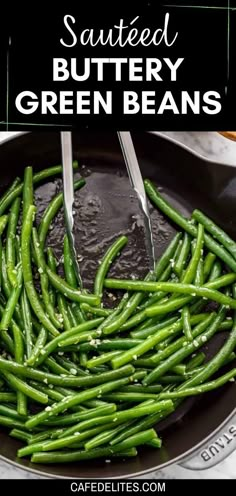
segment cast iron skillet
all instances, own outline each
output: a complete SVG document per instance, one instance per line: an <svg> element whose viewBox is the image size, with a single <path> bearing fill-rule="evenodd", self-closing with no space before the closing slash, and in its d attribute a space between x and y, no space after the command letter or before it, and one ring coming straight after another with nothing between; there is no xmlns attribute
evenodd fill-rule
<svg viewBox="0 0 236 496"><path fill-rule="evenodd" d="M117 235L125 232L129 237L129 243L119 260L112 269L111 274L126 277L133 274L137 277L145 274L148 265L145 255L142 224L136 199L129 185L116 134L103 133L74 133L73 138L74 155L82 166L81 173L87 177L87 186L76 195L75 211L76 237L77 250L83 259L82 266L82 274L87 286L91 285L98 261L104 251ZM116 460L111 463L96 461L66 465L32 465L26 460L18 460L15 455L20 442L10 438L4 430L0 428L0 454L4 460L46 476L77 478L115 478L133 476L160 468L193 455L213 433L216 438L219 426L232 416L236 405L236 383L229 383L221 389L193 400L187 399L178 410L158 427L158 432L163 438L163 446L162 450L143 449L137 458L124 461ZM187 216L196 207L202 209L236 239L236 171L233 167L210 163L197 157L163 137L145 133L133 134L133 138L143 175L162 187L164 194ZM60 163L60 148L59 133L34 133L22 135L0 145L1 185L3 191L15 176L21 174L25 166L31 164L35 170ZM158 257L172 237L175 230L157 211L151 208L151 212L157 257ZM40 213L60 186L60 179L39 187L35 193ZM61 243L63 236L63 214L61 211L50 234L50 244L55 247L58 257L61 253ZM205 463L205 469L220 460L229 450L226 445ZM220 333L208 350L209 357L221 346L226 336ZM197 463L190 463L190 467L202 468L204 458L200 453ZM231 434L232 440L230 451L232 451L235 439Z"/></svg>

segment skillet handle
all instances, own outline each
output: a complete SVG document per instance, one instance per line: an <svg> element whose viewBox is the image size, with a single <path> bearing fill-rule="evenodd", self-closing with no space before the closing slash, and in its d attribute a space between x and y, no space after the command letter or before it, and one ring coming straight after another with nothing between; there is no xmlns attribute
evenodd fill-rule
<svg viewBox="0 0 236 496"><path fill-rule="evenodd" d="M222 461L233 452L236 448L236 412L230 419L230 420L218 429L214 434L209 437L207 441L194 455L187 458L179 464L181 467L192 470L202 470L210 468Z"/></svg>

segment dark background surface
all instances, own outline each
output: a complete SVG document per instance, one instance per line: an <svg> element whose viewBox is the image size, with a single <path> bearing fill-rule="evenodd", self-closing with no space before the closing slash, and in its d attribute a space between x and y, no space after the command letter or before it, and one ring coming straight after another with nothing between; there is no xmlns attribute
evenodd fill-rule
<svg viewBox="0 0 236 496"><path fill-rule="evenodd" d="M99 2L99 9L94 2L88 0L85 4L68 1L64 7L48 5L44 2L32 5L29 10L23 5L6 10L1 17L0 90L0 121L6 121L6 65L8 40L11 36L11 45L9 49L9 93L8 116L10 130L27 129L29 124L40 124L111 129L200 130L222 130L235 128L236 100L236 14L236 0L210 0L206 2L202 0L184 0L180 2L164 1L160 4L175 4L198 6L198 8L183 8L161 6L157 1L130 2L128 8L125 2L113 3ZM158 58L169 57L172 61L179 57L185 58L178 72L177 82L169 82L169 72L163 73L166 78L163 82L129 82L126 76L122 82L115 82L112 71L106 69L106 82L97 82L93 73L90 79L81 83L74 81L52 82L52 57L76 58L81 59L88 57L154 57ZM170 12L170 33L179 32L177 40L172 47L160 46L138 47L82 47L78 44L73 48L64 48L59 41L66 31L63 25L63 15L70 14L76 18L75 30L79 33L84 28L109 29L122 17L128 23L138 15L141 19L134 25L142 29L147 26L154 30L163 26L163 19L166 12ZM41 115L39 110L29 115L24 115L16 110L15 101L17 94L26 89L35 92L39 97L42 90L58 91L68 90L75 91L113 90L113 115L75 115ZM145 90L156 91L157 110L166 89L171 91L179 108L181 90L187 90L192 96L194 90L203 93L213 89L221 94L222 111L215 115L208 115L203 112L199 115L194 115L191 110L185 115L173 115L172 111L167 111L162 115L144 115L140 114L122 115L122 94L124 90L132 90L140 93ZM230 63L227 67L227 43L229 18L230 20ZM231 8L230 17L226 8L230 3ZM5 130L7 124L2 124L0 129Z"/></svg>

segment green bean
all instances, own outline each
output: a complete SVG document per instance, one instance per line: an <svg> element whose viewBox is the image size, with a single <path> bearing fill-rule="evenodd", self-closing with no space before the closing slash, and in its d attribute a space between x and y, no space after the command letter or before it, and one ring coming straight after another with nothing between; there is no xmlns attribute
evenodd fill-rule
<svg viewBox="0 0 236 496"><path fill-rule="evenodd" d="M12 437L16 439L18 439L25 442L29 443L32 437L31 434L28 433L22 430L18 429L12 429L9 434Z"/></svg>
<svg viewBox="0 0 236 496"><path fill-rule="evenodd" d="M14 419L19 420L27 420L27 415L24 416L24 419L21 414L19 414L17 410L16 410L10 406L0 405L0 414L4 416L7 416Z"/></svg>
<svg viewBox="0 0 236 496"><path fill-rule="evenodd" d="M144 183L146 192L150 200L165 214L174 222L191 235L191 236L196 237L197 235L197 229L195 225L193 225L192 221L189 221L185 218L176 210L162 197L154 186L149 180L145 180ZM204 234L204 238L205 244L209 251L213 252L216 255L227 265L235 272L236 270L236 262L234 258L217 242L208 234Z"/></svg>
<svg viewBox="0 0 236 496"><path fill-rule="evenodd" d="M17 303L19 299L22 288L22 270L21 266L19 266L17 272L17 286L12 290L9 298L6 305L0 324L0 331L4 331L8 329L10 325L14 312Z"/></svg>
<svg viewBox="0 0 236 496"><path fill-rule="evenodd" d="M64 243L63 247L64 247L63 251L64 261L64 270L66 282L73 288L77 288L78 285L76 275L74 270L73 265L70 248L69 241L67 236L65 236L64 239Z"/></svg>
<svg viewBox="0 0 236 496"><path fill-rule="evenodd" d="M4 372L4 376L9 384L16 390L22 392L23 394L39 403L45 404L48 402L48 398L45 394L38 391L34 388L30 386L20 379L12 374L8 372Z"/></svg>
<svg viewBox="0 0 236 496"><path fill-rule="evenodd" d="M92 330L87 332L82 332L78 335L76 335L74 331L73 333L71 328L71 331L66 331L67 333L71 332L71 336L67 337L64 336L64 332L62 335L62 338L59 343L58 346L62 349L67 348L67 347L78 343L82 343L88 341L92 341L101 336L101 331L99 331L99 329Z"/></svg>
<svg viewBox="0 0 236 496"><path fill-rule="evenodd" d="M34 286L32 274L31 261L31 255L30 242L33 222L36 210L34 206L30 206L29 208L22 226L21 242L22 260L23 277L26 291L30 304L35 313L43 326L53 335L58 335L58 332L45 313Z"/></svg>
<svg viewBox="0 0 236 496"><path fill-rule="evenodd" d="M162 298L166 296L166 293L162 292L159 292L152 294L152 296L149 296L143 304L139 306L140 310L139 314L140 314L138 322L137 320L137 325L143 322L144 317L145 319L145 315L143 312L147 307L155 303L160 301ZM122 329L125 330L125 325L129 326L128 329L131 327L129 322L133 322L133 317L131 317L124 325L123 323ZM160 283L160 278L159 281ZM134 324L136 323L135 321Z"/></svg>
<svg viewBox="0 0 236 496"><path fill-rule="evenodd" d="M76 326L80 324L78 323L85 322L86 320L83 316L83 320L81 320L81 318L78 319L77 311L74 310L76 309L72 306L74 305L78 307L78 310L80 310L79 307L80 306L76 304L72 304L71 307L69 304L67 309L69 320L70 318L71 323L71 327L75 327ZM80 312L81 314L82 316L82 312Z"/></svg>
<svg viewBox="0 0 236 496"><path fill-rule="evenodd" d="M77 423L83 420L87 420L98 417L99 416L104 416L109 415L115 412L116 410L116 405L114 404L106 404L101 406L87 410L70 414L64 415L60 418L60 417L51 418L48 422L47 420L47 425L54 426L60 426L65 427L66 425L70 425L76 423ZM45 424L43 425L46 425L46 421Z"/></svg>
<svg viewBox="0 0 236 496"><path fill-rule="evenodd" d="M30 445L34 445L42 442L46 440L53 439L54 437L54 435L59 435L60 429L51 428L33 435L31 435L31 438L28 443Z"/></svg>
<svg viewBox="0 0 236 496"><path fill-rule="evenodd" d="M24 357L24 346L23 337L21 331L15 322L14 324L13 322L12 327L14 339L15 353L15 359L17 363L23 363Z"/></svg>
<svg viewBox="0 0 236 496"><path fill-rule="evenodd" d="M118 452L126 449L145 444L149 441L154 439L158 437L154 429L150 429L140 433L129 436L124 440L118 444L112 447L113 450Z"/></svg>
<svg viewBox="0 0 236 496"><path fill-rule="evenodd" d="M20 457L26 456L36 452L40 450L41 452L44 447L46 452L48 446L53 449L57 449L57 445L62 446L65 444L64 439L55 439L53 436L55 435L59 435L61 429L57 429L49 429L45 431L38 433L41 435L34 435L33 438L27 447L23 447L22 449L18 451L17 455ZM105 430L105 426L99 426L96 428L90 429L89 431L85 431L78 436L79 441L77 443L76 440L73 444L72 449L80 442L85 440ZM109 423L107 427L113 427ZM73 437L72 441L75 439ZM51 437L53 438L49 439ZM33 441L36 440L36 442Z"/></svg>
<svg viewBox="0 0 236 496"><path fill-rule="evenodd" d="M20 421L21 420L16 420L12 418L8 417L5 417L0 415L0 425L6 427L13 429L14 428L24 429L25 427L25 426L24 422Z"/></svg>
<svg viewBox="0 0 236 496"><path fill-rule="evenodd" d="M109 316L107 316L99 326L97 330L98 331L98 335L103 333L103 329L108 325L114 321L121 313L126 306L127 302L128 301L130 297L129 293L125 293L115 309L112 312Z"/></svg>
<svg viewBox="0 0 236 496"><path fill-rule="evenodd" d="M58 166L55 166L45 169L34 174L33 179L33 183L36 184L45 180L52 176L60 174L62 171L62 166L60 165L56 165ZM78 161L74 160L72 164L73 168L74 169L78 169Z"/></svg>
<svg viewBox="0 0 236 496"><path fill-rule="evenodd" d="M57 266L57 262L53 252L52 248L48 247L47 250L47 262L50 269L54 272L56 272ZM51 302L54 307L56 303L56 295L54 290L50 285L49 289L49 293Z"/></svg>
<svg viewBox="0 0 236 496"><path fill-rule="evenodd" d="M0 203L0 215L1 215L5 212L9 205L13 202L15 198L21 195L23 190L23 183L19 183L21 184L16 184L10 188L9 187L8 193L3 196ZM33 184L37 184L52 176L53 176L62 172L62 166L55 166L47 169L45 169L33 175ZM76 168L78 167L77 161L73 162L73 167Z"/></svg>
<svg viewBox="0 0 236 496"><path fill-rule="evenodd" d="M195 278L194 283L196 286L202 286L204 283L203 263L203 259L201 258L198 263L197 270L196 269L196 274Z"/></svg>
<svg viewBox="0 0 236 496"><path fill-rule="evenodd" d="M37 360L37 359L44 350L44 347L47 341L47 332L42 326L42 328L38 336L35 344L31 354L27 360L26 362L30 367L34 366Z"/></svg>
<svg viewBox="0 0 236 496"><path fill-rule="evenodd" d="M0 236L1 236L7 224L8 220L8 216L6 215L2 215L0 218Z"/></svg>
<svg viewBox="0 0 236 496"><path fill-rule="evenodd" d="M202 371L195 375L187 381L185 383L185 388L180 389L185 389L189 387L197 386L204 382L216 372L217 372L234 350L236 345L236 315L234 315L234 324L232 329L227 340L219 351L204 367ZM236 297L236 289L234 285L233 292L233 296ZM221 313L223 314L223 309Z"/></svg>
<svg viewBox="0 0 236 496"><path fill-rule="evenodd" d="M151 439L153 440L149 441L146 443L147 445L157 449L160 449L162 445L162 440L159 438L154 438L156 439Z"/></svg>
<svg viewBox="0 0 236 496"><path fill-rule="evenodd" d="M26 167L24 171L23 193L23 223L24 221L27 213L30 206L32 206L34 202L33 197L33 171L32 167Z"/></svg>
<svg viewBox="0 0 236 496"><path fill-rule="evenodd" d="M25 333L25 337L26 353L28 358L30 357L32 349L33 339L32 321L31 318L31 311L27 295L25 289L23 288L21 295L20 301L21 305L22 319L23 326Z"/></svg>
<svg viewBox="0 0 236 496"><path fill-rule="evenodd" d="M65 279L68 284L75 289L79 286L78 285L77 279L73 265L71 256L71 252L68 238L66 235L64 238L63 252L64 258L64 269ZM76 323L81 323L85 321L86 320L84 316L83 312L80 308L80 305L76 304L74 304L73 310L76 318L78 322ZM53 270L54 273L57 270ZM50 266L51 270L53 269Z"/></svg>
<svg viewBox="0 0 236 496"><path fill-rule="evenodd" d="M12 289L8 279L6 263L6 259L5 250L4 246L2 246L2 275L1 273L2 279L2 286L4 294L7 299L10 297L11 291Z"/></svg>
<svg viewBox="0 0 236 496"><path fill-rule="evenodd" d="M73 396L65 397L63 400L39 413L32 416L25 424L27 428L32 428L38 425L52 416L57 414L70 408L78 404L80 404L90 399L96 398L100 394L104 394L118 388L123 385L127 384L131 380L128 378L125 378L105 383L74 395Z"/></svg>
<svg viewBox="0 0 236 496"><path fill-rule="evenodd" d="M99 458L103 458L108 456L115 457L132 457L137 455L137 452L135 448L126 449L124 451L119 447L117 451L108 447L104 448L98 448L93 450L85 451L77 451L73 450L70 452L63 451L61 452L48 452L50 453L37 452L32 455L31 460L32 463L44 463L48 464L53 463L69 463L75 461L87 460Z"/></svg>
<svg viewBox="0 0 236 496"><path fill-rule="evenodd" d="M86 352L80 352L79 355L79 362L81 366L82 367L86 368L86 365L88 360L88 356Z"/></svg>
<svg viewBox="0 0 236 496"><path fill-rule="evenodd" d="M74 363L72 362L67 358L65 359L60 356L58 356L56 357L57 363L61 364L64 368L70 372L70 374L75 375L85 376L85 378L88 374L88 371L84 371Z"/></svg>
<svg viewBox="0 0 236 496"><path fill-rule="evenodd" d="M118 351L110 351L110 352L102 354L102 355L92 357L91 359L87 361L86 367L90 369L92 368L100 365L111 361L112 358L118 355L120 355L120 352Z"/></svg>
<svg viewBox="0 0 236 496"><path fill-rule="evenodd" d="M64 297L62 294L58 294L58 299L57 297L58 302L58 306L60 313L61 317L62 315L63 325L63 326L66 332L70 330L72 326L71 321L68 315L68 309L65 298Z"/></svg>
<svg viewBox="0 0 236 496"><path fill-rule="evenodd" d="M4 193L1 197L0 202L0 209L3 203L4 205L5 200L8 196L11 192L12 193L19 184L21 181L22 180L18 177L16 177L12 183Z"/></svg>
<svg viewBox="0 0 236 496"><path fill-rule="evenodd" d="M90 436L91 429L90 428L86 430L85 425L91 426L92 420L90 421L81 422L78 426L81 430L82 424L85 424L83 428L84 432L80 432L73 429L73 434L68 436L62 437L54 441L51 441L36 445L32 445L29 447L23 448L17 452L19 457L23 456L33 453L37 449L43 451L49 451L52 449L59 449L70 446L70 445L83 440ZM136 407L125 412L118 412L115 414L109 416L99 417L96 419L94 419L94 425L105 425L105 430L107 430L109 425L108 422L111 420L108 420L112 418L111 422L112 422L116 419L118 414L120 419L127 417L127 419L132 418L140 417L146 415L147 407L140 408ZM164 411L164 404L167 409L167 405L172 405L171 401L167 402L160 402L154 405L150 405L150 411L160 411L162 408ZM116 421L114 422L118 422L118 418ZM111 423L112 426L115 425Z"/></svg>
<svg viewBox="0 0 236 496"><path fill-rule="evenodd" d="M193 330L193 334L194 340L183 347L179 349L165 360L165 362L161 363L153 370L143 380L143 385L148 385L155 381L159 377L163 376L167 372L174 366L181 362L184 359L191 354L200 347L206 342L214 335L217 330L219 325L222 321L225 315L224 309L222 309L217 316L211 315L204 321L198 325L198 329ZM199 331L199 335L195 337L194 334L194 330L196 335Z"/></svg>
<svg viewBox="0 0 236 496"><path fill-rule="evenodd" d="M57 214L63 204L63 194L62 192L58 194L57 194L49 204L44 213L39 226L39 239L41 247L43 248L47 235L50 226L54 218ZM83 178L82 178L74 182L74 190L80 189L80 188L84 186L86 182Z"/></svg>
<svg viewBox="0 0 236 496"><path fill-rule="evenodd" d="M94 292L98 297L102 298L103 290L103 283L106 276L110 268L110 266L113 261L118 255L122 249L127 243L127 237L125 236L120 236L107 251L102 260L100 264L95 277L94 288Z"/></svg>
<svg viewBox="0 0 236 496"><path fill-rule="evenodd" d="M18 326L14 323L13 323L12 327L14 339L15 355L15 359L17 363L22 364L23 364L24 358L24 348L23 337L21 332ZM27 398L23 390L17 390L17 410L20 415L27 415Z"/></svg>
<svg viewBox="0 0 236 496"><path fill-rule="evenodd" d="M58 434L57 439L66 439L70 442L72 436L78 433L82 435L77 439L77 442L90 437L89 431L95 427L100 426L104 426L102 430L97 433L106 431L108 425L114 426L112 419L117 417L112 414L108 414L103 416L99 417L94 416L94 425L93 427L93 419L89 420L85 420L80 422L65 429L60 433ZM63 440L63 445L59 441L59 447L62 447L65 443ZM56 447L56 443L53 448L54 450ZM84 438L84 433L86 434ZM72 440L73 442L73 437Z"/></svg>
<svg viewBox="0 0 236 496"><path fill-rule="evenodd" d="M119 330L123 332L128 330L133 327L135 327L142 322L147 319L146 313L144 309L135 314L134 316L130 318L121 326ZM164 292L157 292L156 294L155 292L155 297L154 301L157 302L161 300L162 300L162 303L165 303L163 302L168 300L167 299L163 299L163 295L164 296L167 294ZM148 305L146 308L147 308L150 306ZM152 298L148 299L151 300L151 299ZM151 301L150 304L151 306Z"/></svg>
<svg viewBox="0 0 236 496"><path fill-rule="evenodd" d="M188 266L185 271L181 278L181 282L184 284L191 284L194 280L196 273L199 261L200 261L203 247L204 239L204 227L200 224L199 224L197 229L197 233L196 244L193 251L193 254Z"/></svg>
<svg viewBox="0 0 236 496"><path fill-rule="evenodd" d="M185 295L167 302L156 305L146 309L146 312L150 310L152 311L153 308L155 308L155 316L158 315L165 315L182 308L185 305L192 301L193 297L194 296L187 296Z"/></svg>
<svg viewBox="0 0 236 496"><path fill-rule="evenodd" d="M86 343L82 343L79 347L80 352L96 351L113 351L120 350L129 349L136 345L140 343L142 341L139 339L131 339L127 337L122 339L117 338L109 340L106 339L102 341L96 339L94 344Z"/></svg>
<svg viewBox="0 0 236 496"><path fill-rule="evenodd" d="M23 190L23 183L20 183L7 195L6 195L4 199L3 200L3 196L2 199L0 206L0 215L4 214L4 213L7 209L17 197L20 196Z"/></svg>
<svg viewBox="0 0 236 496"><path fill-rule="evenodd" d="M174 264L173 269L177 276L180 277L186 265L187 260L190 252L191 242L191 238L189 234L188 233L184 233L184 235L181 249L178 257Z"/></svg>
<svg viewBox="0 0 236 496"><path fill-rule="evenodd" d="M34 331L36 331L37 335L40 331L42 326L38 320L36 319L36 315L35 317L31 312L30 318L31 317L32 326L33 330L33 337L34 335Z"/></svg>
<svg viewBox="0 0 236 496"><path fill-rule="evenodd" d="M151 363L155 364L156 365L167 358L178 350L182 348L187 344L185 336L184 336L170 344L165 348L154 355L152 355L151 359ZM199 334L199 326L197 326L192 330L193 338L197 337ZM205 319L202 321L204 322L206 318L211 317L209 316L213 314L205 314ZM222 321L219 324L218 330L220 330L222 325Z"/></svg>
<svg viewBox="0 0 236 496"><path fill-rule="evenodd" d="M62 328L62 325L57 316L52 305L49 294L48 287L49 284L48 277L46 270L46 264L43 252L40 245L38 236L36 228L32 228L32 236L33 246L36 263L40 277L40 282L43 300L46 311L50 319L54 326L58 329Z"/></svg>
<svg viewBox="0 0 236 496"><path fill-rule="evenodd" d="M183 376L173 375L168 375L167 374L159 378L159 383L165 385L165 384L169 386L172 385L179 385L177 384L182 383L187 379Z"/></svg>
<svg viewBox="0 0 236 496"><path fill-rule="evenodd" d="M68 238L66 235L64 238L64 272L66 281L71 287L76 289L78 285L71 257L70 245L69 244ZM72 325L76 325L82 322L86 321L83 311L80 309L80 305L77 303L73 303L72 309L68 306L68 311L70 314L73 321ZM52 271L56 273L56 270ZM89 307L92 308L94 307Z"/></svg>
<svg viewBox="0 0 236 496"><path fill-rule="evenodd" d="M216 259L216 255L210 252L206 255L203 266L203 270L204 280L205 282L208 278L210 274L214 263Z"/></svg>
<svg viewBox="0 0 236 496"><path fill-rule="evenodd" d="M195 285L176 284L176 288L173 290L179 293L190 294L193 296L197 295L207 299L215 301L228 307L235 309L236 307L236 300L228 296L223 294L216 290L207 288L206 286L198 287L193 286ZM160 313L160 306L156 305L146 309L147 316L154 316ZM169 286L171 292L171 287ZM162 283L165 284L167 283Z"/></svg>
<svg viewBox="0 0 236 496"><path fill-rule="evenodd" d="M117 331L128 319L132 315L134 311L141 302L143 297L142 293L138 292L130 297L121 313L116 318L106 325L103 329L104 334L110 334ZM163 254L159 261L155 264L154 274L150 273L146 276L145 280L153 279L154 276L157 280L166 268L169 262L175 251L180 239L181 235L177 234L172 241Z"/></svg>
<svg viewBox="0 0 236 496"><path fill-rule="evenodd" d="M15 266L16 259L15 248L15 244L16 230L18 222L19 217L20 205L20 198L16 198L12 205L10 213L8 220L8 225L6 243L6 252L7 272L9 280L14 289L17 285L17 280Z"/></svg>
<svg viewBox="0 0 236 496"><path fill-rule="evenodd" d="M59 374L63 377L65 375L69 375L68 371L63 367L56 362L54 358L50 357L47 357L45 360L45 364L47 368L55 374ZM44 354L41 355L44 356ZM41 356L40 357L41 359Z"/></svg>
<svg viewBox="0 0 236 496"><path fill-rule="evenodd" d="M69 437L77 432L87 431L95 426L100 425L105 425L111 422L115 426L119 423L127 422L127 421L144 416L171 408L172 406L172 402L160 402L154 401L153 403L149 403L142 406L140 403L138 406L131 408L127 410L118 411L110 415L95 417L90 420L85 420L67 429L60 435L60 439L64 439ZM143 395L143 402L146 403L145 400L148 399L146 395ZM152 399L157 399L157 395L152 395ZM79 439L76 440L79 441Z"/></svg>
<svg viewBox="0 0 236 496"><path fill-rule="evenodd" d="M23 183L19 183L19 178L17 178L13 183L11 187L8 190L3 196L1 199L0 206L0 215L5 212L9 205L13 202L16 197L21 195L23 190ZM33 175L33 183L36 184L50 177L60 173L62 172L62 166L56 166L45 169ZM77 161L73 162L73 167L76 168L78 167Z"/></svg>
<svg viewBox="0 0 236 496"><path fill-rule="evenodd" d="M85 302L91 305L99 305L100 301L99 297L93 294L84 293L79 290L77 290L68 285L61 277L54 273L47 266L47 273L50 281L53 287L64 295L69 299L76 302Z"/></svg>
<svg viewBox="0 0 236 496"><path fill-rule="evenodd" d="M80 307L81 307L81 304L76 303L72 303L72 310L75 320L76 318L77 325L81 323L86 322L87 319Z"/></svg>
<svg viewBox="0 0 236 496"><path fill-rule="evenodd" d="M219 282L224 285L225 281L225 276L221 276L221 274L222 270L221 265L218 260L214 263L214 264L209 278L207 283L207 286L213 289L217 289L218 285ZM202 299L197 299L193 305L191 305L190 309L190 313L195 313L201 311L204 307L206 305ZM226 283L227 285L227 280Z"/></svg>
<svg viewBox="0 0 236 496"><path fill-rule="evenodd" d="M147 319L146 315L145 310L141 310L143 311L140 311L130 318L120 327L119 331L123 331L122 332L129 330L131 328L135 327L140 323ZM162 298L163 296L163 292L161 296ZM158 299L157 300L158 302Z"/></svg>
<svg viewBox="0 0 236 496"><path fill-rule="evenodd" d="M220 264L219 260L216 260L213 265L209 278L209 281L213 281L219 277L220 277L222 271L221 262Z"/></svg>
<svg viewBox="0 0 236 496"><path fill-rule="evenodd" d="M156 330L161 332L160 333L160 340L157 344L159 350L159 346L162 342L166 344L166 339L168 339L177 335L182 331L183 327L183 323L182 319L175 318L173 324L169 323L168 325L168 319L165 321L167 325L161 327L161 330L157 325ZM194 315L190 317L190 325L194 325L199 323L206 319L206 313L201 313L203 314ZM149 333L150 336L154 334L155 333ZM168 337L163 337L166 336Z"/></svg>
<svg viewBox="0 0 236 496"><path fill-rule="evenodd" d="M0 292L2 288L2 240L0 236Z"/></svg>
<svg viewBox="0 0 236 496"><path fill-rule="evenodd" d="M196 287L192 284L184 283L160 282L144 281L136 280L106 279L105 284L107 288L118 289L122 289L135 290L136 287L140 291L147 291L154 292L156 291L173 292L175 291L184 292L177 289L183 287L188 287L192 288ZM229 273L225 275L205 284L202 288L214 289L229 285L236 281L236 274L232 273ZM196 291L200 289L197 287ZM147 311L147 307L145 310Z"/></svg>
<svg viewBox="0 0 236 496"><path fill-rule="evenodd" d="M134 393L132 392L141 393L158 393L163 390L163 387L160 385L148 386L144 386L137 384L133 385L124 386L121 388L121 392L127 392Z"/></svg>
<svg viewBox="0 0 236 496"><path fill-rule="evenodd" d="M59 392L53 388L53 389L49 387L44 384L39 384L38 382L31 380L30 383L33 387L46 394L49 398L54 400L56 401L60 401L63 399L64 395Z"/></svg>
<svg viewBox="0 0 236 496"><path fill-rule="evenodd" d="M165 270L171 261L171 259L174 255L176 251L178 248L180 240L182 236L182 234L181 233L177 233L172 240L163 253L158 261L155 265L154 273L156 281L157 280L159 280Z"/></svg>
<svg viewBox="0 0 236 496"><path fill-rule="evenodd" d="M40 382L44 382L58 386L71 387L83 387L100 384L113 380L122 378L123 377L130 376L134 371L132 366L128 365L116 371L110 371L91 376L86 377L64 376L53 374L48 372L42 371L21 365L11 360L11 361L0 358L0 370L4 371L8 371L20 376L35 380Z"/></svg>
<svg viewBox="0 0 236 496"><path fill-rule="evenodd" d="M15 393L7 392L1 392L0 390L0 403L12 403L16 402L16 395Z"/></svg>
<svg viewBox="0 0 236 496"><path fill-rule="evenodd" d="M117 392L119 393L114 393L103 396L104 399L108 401L121 402L130 402L134 403L139 402L137 403L150 399L156 400L160 398L159 397L158 394L152 393L148 393L128 392Z"/></svg>
<svg viewBox="0 0 236 496"><path fill-rule="evenodd" d="M81 309L86 313L92 314L97 316L106 317L107 317L114 312L112 311L114 310L101 308L95 307L93 307L85 303L81 303Z"/></svg>
<svg viewBox="0 0 236 496"><path fill-rule="evenodd" d="M182 312L183 330L184 333L186 338L188 341L192 341L193 339L191 327L190 316L189 308L186 306L184 306Z"/></svg>
<svg viewBox="0 0 236 496"><path fill-rule="evenodd" d="M69 330L64 332L55 338L50 341L45 347L43 356L38 359L37 364L41 364L45 359L46 357L56 350L56 349L60 344L60 343L64 341L68 338L75 335L78 340L80 335L84 336L85 332L89 332L88 337L94 328L95 328L101 323L102 319L98 318L81 324Z"/></svg>
<svg viewBox="0 0 236 496"><path fill-rule="evenodd" d="M186 365L184 364L179 364L172 367L171 371L178 375L185 375L186 371Z"/></svg>
<svg viewBox="0 0 236 496"><path fill-rule="evenodd" d="M180 240L174 255L169 264L158 279L159 283L160 282L168 281L170 277L171 276L173 263L175 262L179 255L179 253L181 249L182 244L182 240L180 238ZM165 294L162 292L157 292L157 293L150 296L139 306L140 310L144 310L147 306L149 306L153 303L160 300ZM127 323L127 325L130 320L130 318ZM172 280L173 282L173 277Z"/></svg>
<svg viewBox="0 0 236 496"><path fill-rule="evenodd" d="M129 350L123 352L111 359L112 368L116 369L130 362L136 361L138 357L139 357L146 353L160 342L170 335L174 334L180 330L183 326L183 322L181 321L176 323L161 330L159 330L154 334L150 336L145 340L143 340L139 345L135 346ZM204 319L205 322L205 316Z"/></svg>
<svg viewBox="0 0 236 496"><path fill-rule="evenodd" d="M204 370L205 366L205 364L201 366L195 366L197 367L190 369L192 370L186 369L185 377L185 380L190 379L194 376L195 376ZM220 367L223 367L235 360L235 354L233 351L223 362Z"/></svg>
<svg viewBox="0 0 236 496"><path fill-rule="evenodd" d="M214 380L210 382L199 385L196 386L191 388L191 387L187 388L177 391L160 393L160 399L169 399L167 398L173 399L184 398L188 396L193 396L216 389L221 386L232 380L236 375L236 369L234 368L225 374Z"/></svg>
<svg viewBox="0 0 236 496"><path fill-rule="evenodd" d="M178 319L178 317L168 317L167 319L163 320L163 321L145 329L137 330L132 331L130 334L132 338L136 339L144 339L159 330L163 329L163 328L175 323Z"/></svg>
<svg viewBox="0 0 236 496"><path fill-rule="evenodd" d="M102 432L94 437L93 437L88 441L84 444L85 450L90 450L98 447L102 445L106 444L110 441L122 430L130 425L129 421L127 423L117 426L119 427Z"/></svg>
<svg viewBox="0 0 236 496"><path fill-rule="evenodd" d="M193 211L192 216L197 222L201 223L210 234L222 244L225 249L229 251L234 258L236 258L236 245L234 241L220 228L210 219L204 214L199 210L198 211L197 209Z"/></svg>
<svg viewBox="0 0 236 496"><path fill-rule="evenodd" d="M186 366L187 366L187 371L190 371L196 367L202 365L205 360L206 356L204 352L200 352L196 354L195 353L192 357L188 362Z"/></svg>
<svg viewBox="0 0 236 496"><path fill-rule="evenodd" d="M149 415L146 418L139 420L132 425L129 429L125 428L123 431L110 441L110 445L113 446L118 444L124 440L128 437L140 432L144 431L144 430L154 426L163 418L165 414L168 414L173 412L174 408L173 404L167 410Z"/></svg>

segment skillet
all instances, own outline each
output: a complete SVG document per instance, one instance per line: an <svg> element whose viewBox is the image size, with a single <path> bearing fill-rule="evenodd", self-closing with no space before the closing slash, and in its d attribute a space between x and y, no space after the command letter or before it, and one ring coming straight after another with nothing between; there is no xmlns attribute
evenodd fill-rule
<svg viewBox="0 0 236 496"><path fill-rule="evenodd" d="M86 177L87 185L76 195L75 210L75 234L77 251L81 258L82 276L87 287L91 285L99 259L118 234L127 234L129 238L128 246L111 270L111 276L129 277L132 273L135 277L145 276L148 266L145 249L143 228L137 201L130 187L116 135L112 133L82 132L73 134L74 158L79 160L81 174ZM209 468L236 449L236 384L231 382L221 388L196 399L186 399L178 410L158 426L158 432L163 438L163 447L160 451L144 448L136 458L123 461L118 459L108 464L102 461L95 461L91 464L85 463L56 466L33 465L25 459L17 460L15 454L21 442L10 438L4 430L0 428L0 456L6 461L44 476L74 478L114 478L138 476L177 462L188 468ZM231 166L212 162L200 158L162 136L143 132L132 134L143 177L149 178L162 188L165 196L185 215L189 215L194 208L200 208L236 240L236 170ZM37 170L60 163L60 133L43 133L21 134L0 145L1 179L1 193L17 175L22 175L25 165L32 165ZM151 207L156 257L160 255L173 236L176 229ZM40 213L62 185L57 179L37 188L36 199ZM55 248L57 255L61 256L61 247L64 230L63 212L58 215L49 237L50 245ZM226 338L225 333L219 333L206 351L209 357L213 356Z"/></svg>

